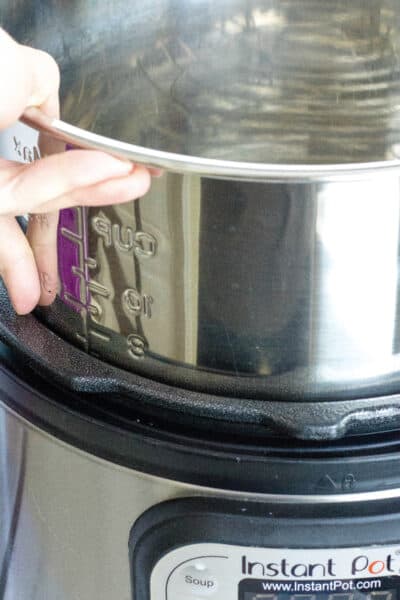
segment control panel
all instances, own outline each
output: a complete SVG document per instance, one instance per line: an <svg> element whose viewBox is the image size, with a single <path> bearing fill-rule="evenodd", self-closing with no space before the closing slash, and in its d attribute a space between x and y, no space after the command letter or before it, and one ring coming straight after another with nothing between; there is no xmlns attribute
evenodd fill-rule
<svg viewBox="0 0 400 600"><path fill-rule="evenodd" d="M258 548L220 544L196 544L176 549L161 558L154 568L151 577L151 600L200 600L206 598L223 600L396 600L400 583L400 544L394 547L351 548L341 549L336 548L315 550L305 549Z"/></svg>
<svg viewBox="0 0 400 600"><path fill-rule="evenodd" d="M133 600L200 600L208 598L216 600L400 600L400 504L396 498L378 502L365 501L318 503L253 502L245 499L241 501L212 498L190 498L170 501L153 507L141 516L131 529L129 543Z"/></svg>

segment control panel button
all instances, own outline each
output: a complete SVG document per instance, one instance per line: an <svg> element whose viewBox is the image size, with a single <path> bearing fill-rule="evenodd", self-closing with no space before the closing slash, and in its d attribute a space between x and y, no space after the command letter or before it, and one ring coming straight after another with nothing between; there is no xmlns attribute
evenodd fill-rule
<svg viewBox="0 0 400 600"><path fill-rule="evenodd" d="M215 594L218 589L218 581L204 562L199 561L182 570L181 575L182 591L184 590L186 594L188 594L191 599L209 597Z"/></svg>

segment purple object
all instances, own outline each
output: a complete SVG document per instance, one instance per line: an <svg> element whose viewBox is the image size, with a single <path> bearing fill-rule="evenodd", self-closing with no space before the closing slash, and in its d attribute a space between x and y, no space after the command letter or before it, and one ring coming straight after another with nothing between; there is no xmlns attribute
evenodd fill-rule
<svg viewBox="0 0 400 600"><path fill-rule="evenodd" d="M88 287L89 276L87 263L88 253L88 246L86 220L86 209L82 207L74 207L60 211L58 231L58 264L61 287L60 298L69 306L77 312L81 312L83 308L85 311L90 303Z"/></svg>
<svg viewBox="0 0 400 600"><path fill-rule="evenodd" d="M60 211L58 230L58 266L61 285L60 298L75 311L80 313L84 309L86 310L90 302L88 286L89 276L87 263L88 253L88 242L86 222L86 209L82 207L66 208ZM66 151L73 151L75 147L67 143Z"/></svg>

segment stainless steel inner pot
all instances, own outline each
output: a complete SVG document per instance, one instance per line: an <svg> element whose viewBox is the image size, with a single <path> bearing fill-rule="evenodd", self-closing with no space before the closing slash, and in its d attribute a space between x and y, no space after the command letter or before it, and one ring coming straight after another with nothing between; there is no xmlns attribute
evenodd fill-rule
<svg viewBox="0 0 400 600"><path fill-rule="evenodd" d="M42 126L64 139L108 150L168 169L143 200L123 206L98 209L72 209L61 213L59 233L61 304L42 314L49 323L90 352L133 371L187 387L252 397L350 397L393 393L400 385L399 273L400 227L400 5L398 0L218 0L65 1L43 0L35 2L2 0L0 22L21 41L50 51L62 67L62 121L42 122Z"/></svg>

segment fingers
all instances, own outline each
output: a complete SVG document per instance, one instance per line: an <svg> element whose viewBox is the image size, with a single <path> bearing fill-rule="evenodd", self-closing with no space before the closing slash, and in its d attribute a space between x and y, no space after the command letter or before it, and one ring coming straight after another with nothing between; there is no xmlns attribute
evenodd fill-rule
<svg viewBox="0 0 400 600"><path fill-rule="evenodd" d="M20 314L28 314L37 304L48 305L52 303L57 291L57 238L58 210L67 206L86 205L106 205L128 201L144 195L149 190L151 177L148 169L140 166L134 167L130 164L101 153L81 151L75 151L46 159L30 165L22 165L8 161L0 161L0 274L3 278L16 312ZM29 212L38 213L30 221L26 238L13 217Z"/></svg>
<svg viewBox="0 0 400 600"><path fill-rule="evenodd" d="M147 169L138 165L130 176L123 178L114 179L84 188L74 190L66 195L61 196L37 208L37 212L44 212L58 210L71 206L100 206L124 203L139 198L147 193L150 187L151 182L151 178Z"/></svg>
<svg viewBox="0 0 400 600"><path fill-rule="evenodd" d="M21 165L0 160L0 273L9 291L11 300L17 312L24 315L29 312L38 304L51 304L57 292L57 234L58 210L69 206L84 205L104 205L125 202L142 196L149 190L151 176L160 176L162 171L155 169L149 170L112 157L100 152L88 152L79 150L47 157L30 165ZM46 53L19 45L0 28L0 68L3 93L0 104L0 129L8 127L18 119L27 107L37 106L49 116L59 117L58 89L60 81L59 70L54 60ZM26 239L13 217L28 213L38 213L30 220ZM41 147L45 154L58 152L62 149L42 135Z"/></svg>
<svg viewBox="0 0 400 600"><path fill-rule="evenodd" d="M0 217L0 272L8 291L10 299L15 309L18 314L27 314L32 311L39 301L40 295L40 284L34 256L28 242L25 237L16 220L11 217Z"/></svg>
<svg viewBox="0 0 400 600"><path fill-rule="evenodd" d="M44 213L34 215L30 220L26 239L13 216L0 216L0 274L3 278L13 305L18 314L27 314L38 304L49 305L54 301L57 291L57 236L58 212L53 209L76 205L107 205L111 203L125 202L142 195L148 190L150 183L150 174L145 167L137 167L131 176L113 179L90 186L75 190L67 196L61 196L40 207ZM11 162L10 168L15 175L16 165ZM53 213L47 213L51 209Z"/></svg>
<svg viewBox="0 0 400 600"><path fill-rule="evenodd" d="M31 247L39 274L41 287L39 305L46 306L52 304L57 292L58 273L57 256L57 233L59 213L57 212L37 214L30 217L28 228L27 237ZM125 202L144 195L150 186L150 175L147 169L143 167L137 167L133 174L129 177L112 180L88 187L75 190L66 197L62 196L46 205L42 205L41 210L45 211L64 208L68 206L98 205L107 205Z"/></svg>
<svg viewBox="0 0 400 600"><path fill-rule="evenodd" d="M27 238L32 250L39 276L40 286L40 297L38 303L43 306L47 306L53 303L56 296L58 283L57 246L57 233L59 214L57 211L52 213L30 215L27 232Z"/></svg>
<svg viewBox="0 0 400 600"><path fill-rule="evenodd" d="M11 165L0 161L0 215L19 215L27 213L49 212L68 205L69 202L77 203L77 198L82 196L76 191L93 186L103 182L110 192L112 187L111 181L120 179L116 186L124 196L123 201L134 198L147 192L150 182L150 176L147 170L140 167L134 168L131 163L119 160L100 152L73 151L49 157L28 165ZM84 204L97 205L97 196L86 196ZM108 194L112 202L117 198L115 193ZM100 203L104 204L104 194L102 194Z"/></svg>
<svg viewBox="0 0 400 600"><path fill-rule="evenodd" d="M25 67L31 68L30 93L24 108L31 107L40 107L42 111L50 117L58 118L60 113L59 97L60 75L59 67L53 58L45 52L24 46L20 46L20 50L25 61Z"/></svg>
<svg viewBox="0 0 400 600"><path fill-rule="evenodd" d="M31 227L30 235L33 251L15 219L2 216L0 220L0 273L8 290L11 301L17 313L26 315L36 306L39 300L46 304L51 302L54 298L56 288L57 274L56 240L51 238L57 235L57 227L54 223L55 216L50 217L51 225L44 235L40 237L37 227ZM45 53L19 45L0 28L0 69L3 93L0 105L0 129L7 127L16 121L28 106L40 106L45 113L52 117L58 117L59 113L58 91L60 80L58 67L53 59ZM13 182L18 181L22 167L1 161L0 185L5 184L9 190ZM7 195L7 188L0 196L0 203ZM21 210L17 209L10 214L23 214ZM6 212L3 206L0 215ZM41 275L39 279L37 265ZM42 292L40 285L42 281Z"/></svg>

